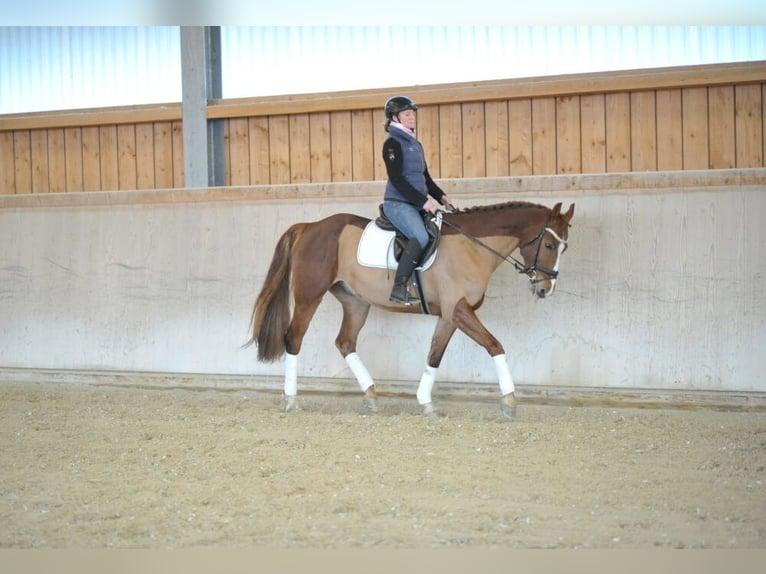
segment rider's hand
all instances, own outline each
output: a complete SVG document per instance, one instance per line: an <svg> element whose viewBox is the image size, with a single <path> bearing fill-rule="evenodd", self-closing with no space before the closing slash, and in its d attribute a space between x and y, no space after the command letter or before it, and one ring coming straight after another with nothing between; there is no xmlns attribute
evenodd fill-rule
<svg viewBox="0 0 766 574"><path fill-rule="evenodd" d="M453 203L449 197L445 194L446 195L442 196L441 201L444 206L448 212L454 211L455 207Z"/></svg>
<svg viewBox="0 0 766 574"><path fill-rule="evenodd" d="M429 197L423 205L423 209L428 213L435 214L439 207L439 204L433 199Z"/></svg>

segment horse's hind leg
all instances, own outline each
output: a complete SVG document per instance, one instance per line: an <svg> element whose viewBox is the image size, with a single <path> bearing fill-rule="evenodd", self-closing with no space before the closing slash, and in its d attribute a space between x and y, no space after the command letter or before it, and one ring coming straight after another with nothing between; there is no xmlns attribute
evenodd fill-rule
<svg viewBox="0 0 766 574"><path fill-rule="evenodd" d="M337 283L329 290L343 306L343 317L340 329L335 341L336 346L354 375L361 389L365 393L364 406L373 411L377 410L377 396L373 379L356 351L358 336L366 321L370 310L370 304L347 289L344 283Z"/></svg>
<svg viewBox="0 0 766 574"><path fill-rule="evenodd" d="M419 404L423 406L423 414L427 416L438 416L439 414L433 405L431 396L437 370L440 364L447 346L457 328L440 317L432 337L431 345L426 365L420 380L416 395Z"/></svg>

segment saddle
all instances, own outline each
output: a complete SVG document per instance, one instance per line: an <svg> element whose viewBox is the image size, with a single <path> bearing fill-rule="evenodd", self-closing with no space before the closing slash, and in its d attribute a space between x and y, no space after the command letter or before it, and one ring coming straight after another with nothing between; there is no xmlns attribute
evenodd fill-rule
<svg viewBox="0 0 766 574"><path fill-rule="evenodd" d="M429 241L420 258L418 265L419 268L432 257L438 246L441 235L441 229L434 219L429 213L423 212L422 214L425 227L429 237ZM383 204L379 204L379 215L375 220L376 226L385 231L395 231L395 237L393 249L394 257L398 262L408 240L390 221L383 211Z"/></svg>

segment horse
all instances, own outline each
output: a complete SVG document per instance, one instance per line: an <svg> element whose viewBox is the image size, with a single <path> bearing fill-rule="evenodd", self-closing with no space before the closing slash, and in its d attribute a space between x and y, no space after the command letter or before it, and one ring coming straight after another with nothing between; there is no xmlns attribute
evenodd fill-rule
<svg viewBox="0 0 766 574"><path fill-rule="evenodd" d="M478 317L476 312L482 305L491 275L505 261L530 279L531 294L541 299L553 295L558 277L560 257L567 248L568 232L574 212L574 202L564 214L560 202L552 208L530 202L513 201L438 213L442 220L438 249L430 267L421 273L421 303L409 306L388 301L393 281L391 270L364 266L358 262L357 249L364 230L372 220L355 214L337 213L317 221L294 223L278 239L265 280L253 306L251 318L252 336L243 347L256 344L259 362L273 362L285 356L284 411L297 411L297 359L310 321L328 290L342 305L342 320L335 344L361 388L364 408L376 412L378 397L373 379L357 352L357 339L372 307L395 313L422 313L424 309L438 317L425 366L415 396L425 416L441 416L431 400L437 371L450 340L457 328L486 350L494 363L500 389L500 408L503 416L515 419L517 403L514 383L503 346ZM518 248L523 263L511 255Z"/></svg>

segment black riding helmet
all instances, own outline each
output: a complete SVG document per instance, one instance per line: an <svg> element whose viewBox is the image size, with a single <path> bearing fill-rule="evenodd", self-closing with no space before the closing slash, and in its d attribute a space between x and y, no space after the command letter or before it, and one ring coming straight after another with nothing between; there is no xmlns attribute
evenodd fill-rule
<svg viewBox="0 0 766 574"><path fill-rule="evenodd" d="M395 96L388 99L385 104L385 110L386 118L390 121L394 116L398 116L402 112L406 110L417 110L417 104L411 99L405 96Z"/></svg>

